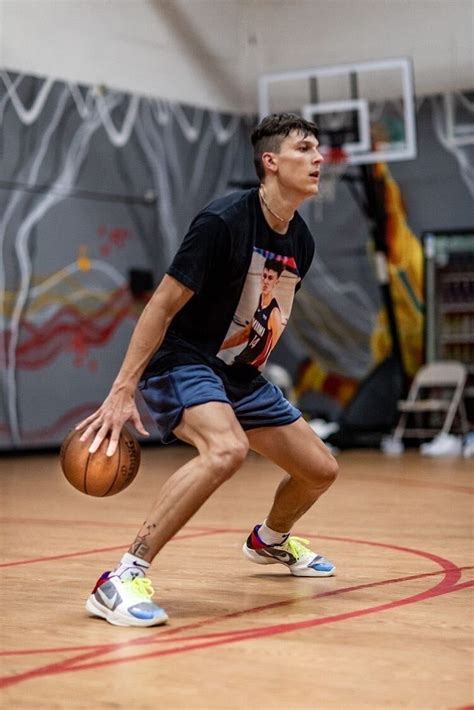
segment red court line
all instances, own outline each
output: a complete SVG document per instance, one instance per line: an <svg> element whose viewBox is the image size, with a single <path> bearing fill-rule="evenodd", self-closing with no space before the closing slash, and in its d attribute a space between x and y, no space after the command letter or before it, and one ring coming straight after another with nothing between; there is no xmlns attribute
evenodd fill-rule
<svg viewBox="0 0 474 710"><path fill-rule="evenodd" d="M111 659L89 663L82 663L70 666L66 660L63 668L57 672L77 671L90 669L148 658L175 654L248 640L282 634L351 619L413 603L460 590L462 588L474 586L474 580L455 586L450 585L442 589L440 583L438 591L429 590L413 597L369 608L337 615L291 623L231 632L223 639L204 641L188 646L183 646L115 659Z"/></svg>
<svg viewBox="0 0 474 710"><path fill-rule="evenodd" d="M190 626L169 630L149 637L136 639L117 645L115 649L97 649L87 653L12 676L7 676L0 680L0 687L15 684L31 678L77 670L87 669L158 656L178 653L255 638L272 635L344 620L379 612L431 598L436 596L472 586L474 582L467 582L455 586L461 576L461 569L454 565L450 561L428 552L400 546L348 538L335 538L323 536L327 539L334 539L356 544L367 544L405 552L429 559L439 566L444 574L443 580L432 588L406 598L383 604L338 615L306 620L299 622L239 630L228 633L225 638L180 646L176 648L154 651L143 654L87 663L83 662L117 649L142 643L154 642L159 634L160 638L188 630ZM196 628L217 622L214 618L193 625ZM230 528L224 532L241 532ZM192 640L199 640L199 637L192 637ZM241 614L249 613L249 609ZM177 639L180 643L183 639Z"/></svg>
<svg viewBox="0 0 474 710"><path fill-rule="evenodd" d="M224 621L246 615L254 614L294 604L355 591L411 581L444 574L444 570L424 573L346 587L288 600L284 600L244 610L233 612L199 622L155 633L155 638L143 637L119 644L97 644L86 646L76 646L8 651L0 652L0 656L13 656L36 655L77 651L101 650L117 650L122 647L137 644L175 641L171 634L196 629L203 625L209 626ZM223 636L228 636L230 632L216 632L197 636L180 637L180 641ZM473 565L463 567L453 567L450 571L454 572L474 569Z"/></svg>
<svg viewBox="0 0 474 710"><path fill-rule="evenodd" d="M59 555L48 556L8 562L0 564L0 568L31 564L42 562L47 562L55 560L76 557L126 549L129 545L125 543L121 545L104 548L96 548L89 550L68 553L64 553ZM220 532L226 532L226 530L212 530L208 529L203 531L182 535L176 536L169 542L180 540L216 534Z"/></svg>
<svg viewBox="0 0 474 710"><path fill-rule="evenodd" d="M286 624L280 624L252 629L229 632L223 638L208 640L200 640L200 636L193 638L199 642L168 649L151 651L146 653L88 663L79 663L102 653L85 654L76 658L51 664L42 668L33 669L22 674L6 677L0 679L0 687L6 687L30 679L46 675L53 675L61 673L94 669L106 666L177 654L245 641L258 638L282 634L351 619L379 612L459 590L468 586L474 586L474 580L457 586L445 585L446 579L434 588L405 599L337 615L324 617Z"/></svg>

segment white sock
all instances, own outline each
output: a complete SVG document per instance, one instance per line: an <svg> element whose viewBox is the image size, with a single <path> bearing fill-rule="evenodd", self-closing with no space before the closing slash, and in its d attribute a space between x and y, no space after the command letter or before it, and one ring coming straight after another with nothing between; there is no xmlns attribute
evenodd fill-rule
<svg viewBox="0 0 474 710"><path fill-rule="evenodd" d="M128 552L123 555L123 556L118 566L111 572L111 576L117 576L124 580L133 579L137 577L145 577L150 565L150 563Z"/></svg>
<svg viewBox="0 0 474 710"><path fill-rule="evenodd" d="M265 544L270 545L278 545L283 543L289 537L289 532L284 533L276 531L266 526L266 520L262 524L258 530L258 536Z"/></svg>

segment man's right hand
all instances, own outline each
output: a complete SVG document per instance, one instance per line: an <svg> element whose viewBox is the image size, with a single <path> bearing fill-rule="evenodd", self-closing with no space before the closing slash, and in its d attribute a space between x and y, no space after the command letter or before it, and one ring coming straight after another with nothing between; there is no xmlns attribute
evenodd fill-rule
<svg viewBox="0 0 474 710"><path fill-rule="evenodd" d="M109 437L109 442L106 453L107 456L112 456L116 450L122 428L126 422L130 421L138 432L145 436L149 436L149 432L145 429L136 405L134 395L125 390L116 390L112 389L100 408L81 422L75 427L76 431L83 432L79 440L84 441L94 437L89 449L90 454L96 452L105 438Z"/></svg>

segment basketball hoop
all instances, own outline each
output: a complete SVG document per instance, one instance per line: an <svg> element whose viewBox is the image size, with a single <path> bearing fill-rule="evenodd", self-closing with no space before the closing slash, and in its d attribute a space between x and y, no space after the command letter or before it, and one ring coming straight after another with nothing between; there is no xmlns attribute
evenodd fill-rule
<svg viewBox="0 0 474 710"><path fill-rule="evenodd" d="M324 202L334 202L336 195L338 183L344 174L347 166L347 154L342 146L321 146L320 151L324 158L324 162L321 171L321 176L319 193L318 197Z"/></svg>

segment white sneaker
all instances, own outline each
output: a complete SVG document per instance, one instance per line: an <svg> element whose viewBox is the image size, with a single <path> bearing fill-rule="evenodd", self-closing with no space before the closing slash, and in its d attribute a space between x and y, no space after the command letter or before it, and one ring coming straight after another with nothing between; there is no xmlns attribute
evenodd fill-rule
<svg viewBox="0 0 474 710"><path fill-rule="evenodd" d="M387 455L395 456L400 455L404 452L404 445L401 439L396 438L393 436L384 436L381 441L380 447L383 453Z"/></svg>
<svg viewBox="0 0 474 710"><path fill-rule="evenodd" d="M462 454L462 442L461 438L450 434L442 433L435 437L432 441L425 443L420 446L420 454L433 457L442 456L458 456Z"/></svg>
<svg viewBox="0 0 474 710"><path fill-rule="evenodd" d="M258 564L268 564L281 563L288 567L292 575L298 576L324 577L333 575L336 569L335 565L325 558L306 547L308 541L295 536L289 536L281 545L266 545L257 534L261 525L257 525L249 536L242 549L243 553L247 559Z"/></svg>
<svg viewBox="0 0 474 710"><path fill-rule="evenodd" d="M104 572L100 577L86 603L86 608L89 613L104 619L113 625L124 626L134 626L147 627L166 623L168 619L166 612L160 607L151 601L154 591L150 580L145 577L138 577L128 580L122 580L109 572Z"/></svg>

